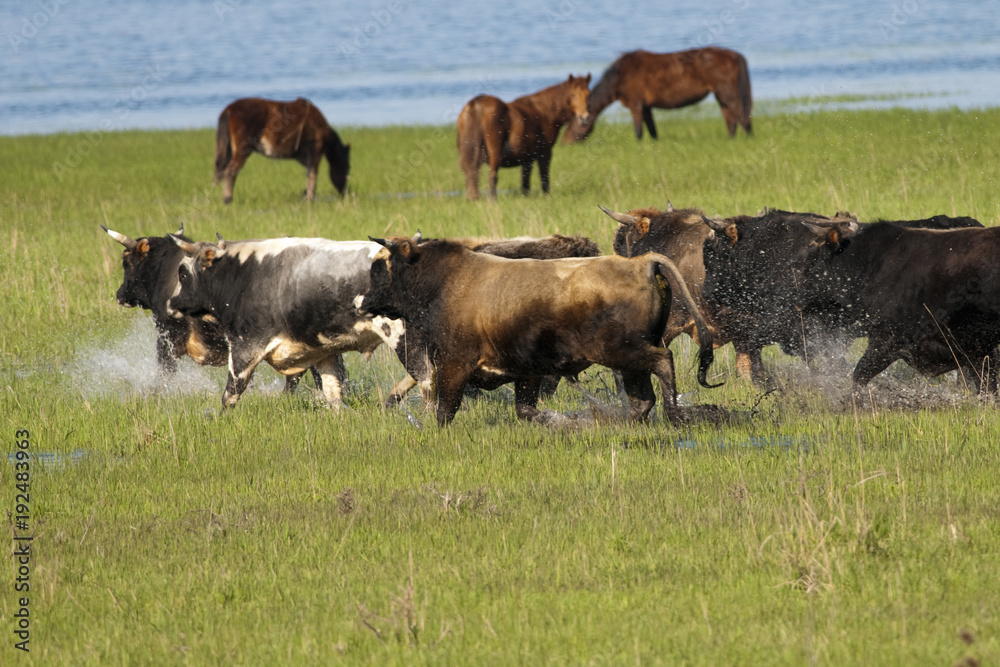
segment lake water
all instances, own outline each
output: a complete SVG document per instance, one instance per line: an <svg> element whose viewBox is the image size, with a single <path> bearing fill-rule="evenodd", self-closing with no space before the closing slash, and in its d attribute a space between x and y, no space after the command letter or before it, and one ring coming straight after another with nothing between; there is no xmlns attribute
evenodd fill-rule
<svg viewBox="0 0 1000 667"><path fill-rule="evenodd" d="M947 0L852 0L803 3L786 0L708 0L679 7L625 0L508 0L494 3L397 0L274 3L263 0L178 0L169 4L147 0L34 0L0 3L0 134L17 134L100 129L210 127L225 104L240 96L309 97L335 126L453 122L465 101L484 91L509 99L562 80L570 73L599 75L619 53L639 48L662 52L715 44L738 50L748 58L755 100L807 97L806 102L854 106L981 107L1000 105L1000 3Z"/></svg>

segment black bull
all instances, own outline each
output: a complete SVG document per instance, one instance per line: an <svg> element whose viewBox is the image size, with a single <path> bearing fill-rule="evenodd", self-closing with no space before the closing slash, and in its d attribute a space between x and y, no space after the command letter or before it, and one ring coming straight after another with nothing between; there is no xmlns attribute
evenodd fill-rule
<svg viewBox="0 0 1000 667"><path fill-rule="evenodd" d="M987 257L970 247L959 255L939 245L949 239L976 239L990 237L975 219L938 216L921 220L861 224L841 221L814 222L787 215L710 221L721 234L704 245L706 274L704 298L725 315L726 332L757 350L766 344L778 343L786 353L806 356L806 344L821 336L844 341L868 335L870 351L854 371L855 384L864 385L896 359L903 359L925 374L932 375L963 366L978 367L987 357L995 370L995 337L989 333L992 307L970 296L976 285L997 287ZM953 273L955 265L980 276L971 291L963 285L964 275ZM950 270L940 263L948 260Z"/></svg>
<svg viewBox="0 0 1000 667"><path fill-rule="evenodd" d="M958 368L971 368L978 387L996 394L1000 331L1000 228L974 228L945 230L911 229L888 223L877 223L854 230L812 228L820 244L812 253L812 261L806 271L806 308L822 305L832 320L855 336L868 336L868 347L852 373L855 386L864 386L899 358L926 376L933 376Z"/></svg>
<svg viewBox="0 0 1000 667"><path fill-rule="evenodd" d="M700 356L699 383L709 387L705 376L713 358L711 338L679 273L668 259L654 254L632 260L613 256L556 260L506 259L474 252L461 244L447 241L418 242L377 240L386 247L372 262L369 289L361 308L375 315L405 320L407 331L416 330L427 345L428 358L437 371L438 400L437 419L440 425L450 422L458 410L465 385L476 375L498 374L514 379L517 415L528 420L539 415L536 406L542 375L575 375L595 362L621 372L630 403L632 419L645 419L656 401L649 375L656 374L666 397L673 384L673 372L660 341L669 315L672 288L682 292L699 323Z"/></svg>
<svg viewBox="0 0 1000 667"><path fill-rule="evenodd" d="M123 281L116 293L118 304L129 307L139 307L151 312L157 334L156 351L158 370L163 375L169 375L176 371L177 359L186 355L200 365L222 366L228 362L228 343L219 324L180 315L169 307L169 300L178 288L178 267L186 255L170 237L142 237L134 239L101 225L106 233L125 247L122 255ZM301 372L286 378L285 392L291 392L296 388L302 376ZM183 224L174 235L187 243L191 240L183 234ZM313 374L317 387L321 388L320 376L314 369Z"/></svg>

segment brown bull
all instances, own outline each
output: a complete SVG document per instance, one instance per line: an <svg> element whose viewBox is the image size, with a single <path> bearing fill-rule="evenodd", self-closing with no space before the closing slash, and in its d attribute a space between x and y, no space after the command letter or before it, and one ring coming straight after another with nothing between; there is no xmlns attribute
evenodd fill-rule
<svg viewBox="0 0 1000 667"><path fill-rule="evenodd" d="M369 290L361 307L373 314L402 319L426 341L429 359L437 371L438 402L437 419L441 426L451 421L459 408L465 386L476 375L498 374L515 380L516 412L523 420L540 415L536 407L540 382L544 375L575 375L595 363L620 372L631 404L631 419L644 420L656 402L650 375L656 374L668 402L674 381L672 366L661 343L670 308L672 290L682 292L692 313L699 311L672 261L658 254L630 259L613 256L548 260L506 259L472 251L462 244L441 240L418 244L417 239L399 241L375 240L385 247L372 264ZM713 357L712 338L700 315L696 314L701 345L698 379L703 386L710 386L705 378Z"/></svg>

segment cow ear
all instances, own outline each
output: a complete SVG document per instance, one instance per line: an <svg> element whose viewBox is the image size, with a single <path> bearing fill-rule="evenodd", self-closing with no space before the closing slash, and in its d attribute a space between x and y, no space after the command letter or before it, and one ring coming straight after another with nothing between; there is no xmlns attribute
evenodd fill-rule
<svg viewBox="0 0 1000 667"><path fill-rule="evenodd" d="M218 253L216 247L212 245L208 245L202 249L198 256L198 259L201 270L204 270L210 267L214 261Z"/></svg>
<svg viewBox="0 0 1000 667"><path fill-rule="evenodd" d="M730 223L726 226L724 234L730 239L730 247L734 246L737 242L739 238L739 234L737 226L735 223Z"/></svg>
<svg viewBox="0 0 1000 667"><path fill-rule="evenodd" d="M139 260L148 253L149 249L149 243L147 238L142 238L137 241L133 253Z"/></svg>
<svg viewBox="0 0 1000 667"><path fill-rule="evenodd" d="M806 226L812 233L815 238L811 245L813 247L817 247L828 244L832 245L835 249L839 249L840 233L837 227L831 227L817 224L802 220L802 224Z"/></svg>

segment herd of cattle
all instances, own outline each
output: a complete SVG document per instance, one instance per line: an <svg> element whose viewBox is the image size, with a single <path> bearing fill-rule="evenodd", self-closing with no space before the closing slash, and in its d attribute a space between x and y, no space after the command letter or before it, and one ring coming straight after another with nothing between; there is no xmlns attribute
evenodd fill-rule
<svg viewBox="0 0 1000 667"><path fill-rule="evenodd" d="M343 352L370 353L384 341L396 352L408 375L392 389L389 402L397 402L416 384L428 402L436 395L438 424L452 421L468 385L490 389L513 381L519 418L534 419L541 386L550 378L573 377L594 363L620 372L633 420L645 420L654 404L653 375L660 381L665 404L677 404L670 340L686 331L700 344L698 382L707 387L714 346L733 342L739 374L764 382L761 348L776 343L787 354L806 356L815 340L868 338L868 348L852 373L855 387L863 386L899 358L929 377L958 368L982 391L996 393L1000 312L1000 228L986 228L971 218L939 216L922 220L860 223L848 213L826 216L766 209L757 215L712 220L695 209L673 210L604 211L617 222L612 255L603 256L590 239L559 236L493 240L400 238L342 241L299 238L195 243L182 233L135 239L104 228L124 249L119 303L151 310L158 331L157 362L168 373L185 353L199 364L229 365L223 407L234 407L261 361L286 375L289 391L310 368L331 407L340 405L344 380Z"/></svg>

